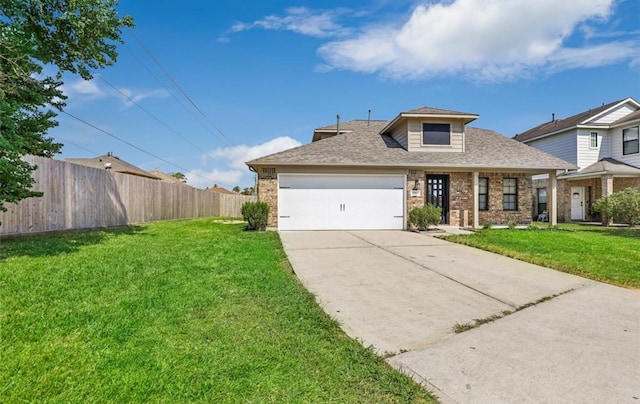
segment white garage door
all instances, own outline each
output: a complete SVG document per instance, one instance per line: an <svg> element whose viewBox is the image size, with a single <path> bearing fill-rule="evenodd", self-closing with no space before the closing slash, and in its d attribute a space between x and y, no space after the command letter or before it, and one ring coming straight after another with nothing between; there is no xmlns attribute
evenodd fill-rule
<svg viewBox="0 0 640 404"><path fill-rule="evenodd" d="M370 229L404 229L404 191L405 177L401 175L304 175L280 174L278 200L279 230L331 230L342 229L347 230Z"/></svg>

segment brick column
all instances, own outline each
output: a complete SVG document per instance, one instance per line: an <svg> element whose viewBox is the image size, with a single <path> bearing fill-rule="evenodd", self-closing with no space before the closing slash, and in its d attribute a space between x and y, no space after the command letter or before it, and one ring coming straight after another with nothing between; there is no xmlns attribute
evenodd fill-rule
<svg viewBox="0 0 640 404"><path fill-rule="evenodd" d="M547 207L549 218L549 226L556 226L558 222L558 203L557 194L558 196L557 187L557 182L556 171L549 171L549 176L547 198Z"/></svg>

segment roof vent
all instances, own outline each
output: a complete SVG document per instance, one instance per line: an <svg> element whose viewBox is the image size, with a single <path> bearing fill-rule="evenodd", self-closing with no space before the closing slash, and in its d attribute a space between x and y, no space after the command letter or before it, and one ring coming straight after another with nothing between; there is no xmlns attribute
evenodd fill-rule
<svg viewBox="0 0 640 404"><path fill-rule="evenodd" d="M338 135L340 134L340 116L338 113L336 116L337 120L336 131L337 136Z"/></svg>
<svg viewBox="0 0 640 404"><path fill-rule="evenodd" d="M552 122L555 122L555 113L552 113Z"/></svg>
<svg viewBox="0 0 640 404"><path fill-rule="evenodd" d="M371 114L371 109L368 110L368 115L367 126L370 126Z"/></svg>

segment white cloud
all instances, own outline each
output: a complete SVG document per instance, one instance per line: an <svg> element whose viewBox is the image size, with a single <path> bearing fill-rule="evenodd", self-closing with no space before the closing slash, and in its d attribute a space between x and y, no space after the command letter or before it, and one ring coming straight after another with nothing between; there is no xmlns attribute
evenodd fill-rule
<svg viewBox="0 0 640 404"><path fill-rule="evenodd" d="M287 8L284 16L270 15L250 23L239 22L233 25L229 32L225 34L218 39L219 42L228 42L228 33L235 33L257 28L269 30L291 31L297 33L309 36L322 38L343 36L351 33L351 30L342 26L337 21L340 17L350 11L342 8L329 10L314 10L304 7Z"/></svg>
<svg viewBox="0 0 640 404"><path fill-rule="evenodd" d="M214 159L221 159L225 161L228 166L237 169L248 170L245 162L256 158L275 153L295 147L299 146L302 144L294 139L287 136L282 136L258 145L251 146L241 145L230 147L218 148L208 154L208 156Z"/></svg>
<svg viewBox="0 0 640 404"><path fill-rule="evenodd" d="M195 169L186 174L189 184L195 187L201 188L210 187L216 184L225 187L231 188L236 185L244 184L242 188L248 184L253 185L253 175L244 162L257 158L302 145L296 140L286 136L281 136L257 145L242 145L218 148L208 153L204 158L202 162L203 166L207 164L207 160L212 159L217 161L217 167L209 170L205 169Z"/></svg>
<svg viewBox="0 0 640 404"><path fill-rule="evenodd" d="M640 54L638 41L621 41L569 49L565 43L572 34L589 22L601 23L612 15L616 0L455 0L437 4L417 5L405 23L371 26L350 38L329 42L318 50L326 62L319 70L340 69L379 74L386 77L401 79L413 79L447 75L463 75L470 78L491 81L507 80L524 76L537 71L554 71L583 66L601 65L637 59ZM584 56L596 56L596 60L584 60Z"/></svg>
<svg viewBox="0 0 640 404"><path fill-rule="evenodd" d="M211 187L215 184L229 189L229 190L240 182L244 174L241 170L220 170L216 168L215 169L208 171L201 169L194 169L185 174L187 178L187 183L192 186L198 188L202 188Z"/></svg>
<svg viewBox="0 0 640 404"><path fill-rule="evenodd" d="M62 90L69 100L78 99L82 99L83 101L110 98L116 98L123 102L124 107L131 107L134 103L138 103L148 98L164 98L169 95L168 91L164 89L155 89L147 91L138 91L123 87L116 89L109 87L106 88L99 86L97 80L85 80L80 78L75 80L70 81L62 86Z"/></svg>
<svg viewBox="0 0 640 404"><path fill-rule="evenodd" d="M123 94L120 94L123 102L126 107L130 107L136 103L139 103L143 100L149 98L165 98L169 96L168 90L162 89L158 89L145 92L136 93L132 90L127 88L120 88L119 91Z"/></svg>

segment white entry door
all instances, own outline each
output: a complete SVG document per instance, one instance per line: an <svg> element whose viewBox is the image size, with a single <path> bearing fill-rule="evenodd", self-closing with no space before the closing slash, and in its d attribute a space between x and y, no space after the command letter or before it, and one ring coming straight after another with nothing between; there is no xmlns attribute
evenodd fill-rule
<svg viewBox="0 0 640 404"><path fill-rule="evenodd" d="M585 219L584 196L584 187L579 186L577 187L571 187L571 220L581 221Z"/></svg>
<svg viewBox="0 0 640 404"><path fill-rule="evenodd" d="M348 230L371 229L404 229L404 191L405 177L401 175L314 175L280 174L278 180L279 184L278 197L278 230Z"/></svg>

